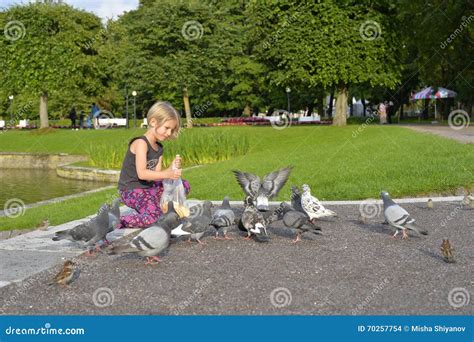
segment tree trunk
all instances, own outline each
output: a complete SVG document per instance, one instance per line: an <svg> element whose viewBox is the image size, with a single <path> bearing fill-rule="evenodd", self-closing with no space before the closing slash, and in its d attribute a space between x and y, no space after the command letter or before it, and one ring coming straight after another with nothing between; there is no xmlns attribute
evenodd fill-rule
<svg viewBox="0 0 474 342"><path fill-rule="evenodd" d="M318 114L320 115L320 118L323 118L324 116L324 95L322 92L319 96L318 94L317 103Z"/></svg>
<svg viewBox="0 0 474 342"><path fill-rule="evenodd" d="M251 114L251 108L249 104L246 104L243 111L243 116L249 117Z"/></svg>
<svg viewBox="0 0 474 342"><path fill-rule="evenodd" d="M40 128L47 128L49 127L48 114L48 110L47 105L48 95L47 91L45 91L41 94L40 99L40 105L39 109L40 119Z"/></svg>
<svg viewBox="0 0 474 342"><path fill-rule="evenodd" d="M334 90L332 90L330 94L330 98L328 106L327 116L330 118L332 117L333 106L334 96Z"/></svg>
<svg viewBox="0 0 474 342"><path fill-rule="evenodd" d="M333 120L333 125L336 126L345 126L347 123L347 104L348 92L347 87L344 85L337 90L336 107L336 111L335 116Z"/></svg>
<svg viewBox="0 0 474 342"><path fill-rule="evenodd" d="M187 128L191 128L193 127L191 110L190 109L189 95L188 93L187 86L184 86L183 89L183 96L184 106L186 117L186 126Z"/></svg>
<svg viewBox="0 0 474 342"><path fill-rule="evenodd" d="M361 100L363 107L363 117L366 117L366 108L367 110L366 102L364 98L361 99Z"/></svg>

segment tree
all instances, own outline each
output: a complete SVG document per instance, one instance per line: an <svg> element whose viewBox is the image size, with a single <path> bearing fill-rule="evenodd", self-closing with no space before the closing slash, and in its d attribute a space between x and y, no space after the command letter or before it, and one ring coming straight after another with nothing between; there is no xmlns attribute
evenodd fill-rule
<svg viewBox="0 0 474 342"><path fill-rule="evenodd" d="M336 89L336 114L333 125L341 126L346 124L347 96L349 86L366 82L372 86L380 84L389 87L394 87L399 81L400 70L394 52L397 41L397 36L392 28L388 16L392 6L388 4L376 5L370 1L343 1L329 0L309 2L302 2L289 0L276 2L268 0L262 1L252 0L247 12L253 16L255 23L252 34L256 43L263 41L260 57L268 65L272 66L269 76L274 84L281 87L290 86L295 83L303 85L310 89Z"/></svg>
<svg viewBox="0 0 474 342"><path fill-rule="evenodd" d="M96 96L102 92L104 85L101 81L101 62L97 53L91 46L92 42L99 36L103 25L98 17L90 13L75 9L68 5L57 3L30 3L32 4L14 6L5 11L0 13L1 22L7 22L6 33L0 43L0 66L4 72L0 74L0 84L3 92L10 92L25 100L32 101L40 96L40 113L41 127L48 127L48 98L56 109L66 112L72 104L85 104L92 97Z"/></svg>

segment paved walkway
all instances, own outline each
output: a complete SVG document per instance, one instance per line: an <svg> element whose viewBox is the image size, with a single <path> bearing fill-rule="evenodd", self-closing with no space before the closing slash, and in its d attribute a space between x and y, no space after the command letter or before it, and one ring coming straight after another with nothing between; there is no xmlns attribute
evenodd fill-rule
<svg viewBox="0 0 474 342"><path fill-rule="evenodd" d="M274 314L444 314L449 315L472 314L474 250L474 210L460 205L461 197L434 200L434 209L428 209L420 199L405 199L403 205L430 234L426 236L412 236L409 240L389 239L394 230L382 223L383 219L380 202L374 203L375 215L365 223L359 222L359 204L327 204L340 216L318 222L322 229L322 235L304 238L301 243L293 244L294 233L282 227L280 221L270 227L271 241L265 244L244 240L235 227L230 234L235 240L217 241L209 237L204 239L207 245L174 241L159 265L145 267L142 258L133 255L113 256L104 253L92 258L81 255L82 251L65 241L54 243L50 239L54 231L75 226L79 221L71 222L46 232L34 232L0 242L0 279L5 286L0 289L0 313L5 314ZM73 258L77 261L78 277L68 288L47 285L58 271L63 258ZM440 256L440 246L443 238L449 238L455 249L456 264L446 264ZM114 233L110 240L137 230L130 229Z"/></svg>
<svg viewBox="0 0 474 342"><path fill-rule="evenodd" d="M452 129L451 127L447 126L423 125L399 125L419 132L435 134L443 137L455 140L461 143L468 144L474 144L474 126L470 126L459 130Z"/></svg>

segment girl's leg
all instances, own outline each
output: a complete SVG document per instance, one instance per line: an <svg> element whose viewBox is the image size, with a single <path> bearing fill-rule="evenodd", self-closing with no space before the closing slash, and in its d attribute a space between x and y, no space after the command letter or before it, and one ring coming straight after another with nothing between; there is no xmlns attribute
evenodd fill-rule
<svg viewBox="0 0 474 342"><path fill-rule="evenodd" d="M120 218L121 228L129 227L140 228L144 228L148 227L156 221L161 215L161 210L159 206L159 196L161 196L161 191L157 188L152 188L148 189L136 189L128 191L122 191L120 192L123 202L129 207L136 210L138 212L123 216Z"/></svg>

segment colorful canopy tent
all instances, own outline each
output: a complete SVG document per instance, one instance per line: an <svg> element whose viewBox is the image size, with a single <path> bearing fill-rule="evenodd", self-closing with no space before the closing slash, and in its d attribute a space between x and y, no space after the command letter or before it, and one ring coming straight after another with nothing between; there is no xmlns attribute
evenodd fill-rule
<svg viewBox="0 0 474 342"><path fill-rule="evenodd" d="M437 118L437 114L436 99L453 98L458 95L457 94L457 93L451 90L445 88L439 87L435 88L431 87L427 87L419 92L413 95L412 94L411 100L416 101L416 100L425 99L434 99L435 101L435 118Z"/></svg>

